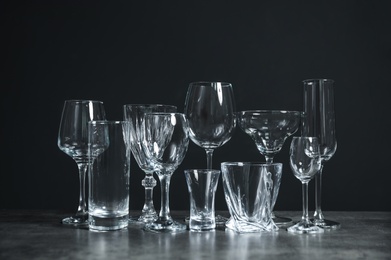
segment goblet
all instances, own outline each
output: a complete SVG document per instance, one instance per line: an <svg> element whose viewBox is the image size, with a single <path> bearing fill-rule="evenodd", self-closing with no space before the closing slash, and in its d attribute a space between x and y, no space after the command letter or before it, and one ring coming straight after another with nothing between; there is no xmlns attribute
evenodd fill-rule
<svg viewBox="0 0 391 260"><path fill-rule="evenodd" d="M189 84L185 102L184 113L189 123L189 135L191 140L197 145L205 149L207 158L207 169L212 169L212 160L214 149L220 147L230 140L236 127L235 112L235 107L234 96L232 86L230 83L220 82L194 82Z"/></svg>
<svg viewBox="0 0 391 260"><path fill-rule="evenodd" d="M213 153L216 148L220 147L230 140L236 128L235 107L235 103L233 91L231 83L221 82L194 82L189 84L186 97L184 111L189 123L189 135L191 140L197 145L206 150L207 164L207 169L213 169L212 163ZM224 216L216 215L216 225L224 225L227 220Z"/></svg>
<svg viewBox="0 0 391 260"><path fill-rule="evenodd" d="M142 146L145 152L147 160L155 167L153 167L159 178L161 189L161 207L158 219L153 222L146 223L144 229L149 231L160 232L178 232L186 230L186 225L173 220L170 214L169 203L169 190L171 177L174 172L182 162L187 151L189 142L188 123L183 113L147 113L145 116L145 131Z"/></svg>
<svg viewBox="0 0 391 260"><path fill-rule="evenodd" d="M303 212L302 218L299 222L292 226L287 229L288 232L297 233L321 233L325 231L310 221L308 213L308 184L309 182L319 170L321 167L320 147L317 137L293 137L290 148L290 166L294 176L302 182L302 190Z"/></svg>
<svg viewBox="0 0 391 260"><path fill-rule="evenodd" d="M253 139L259 152L265 157L267 163L273 163L274 156L279 152L280 152L287 138L295 133L298 129L300 125L300 119L301 113L297 111L264 110L248 110L246 111L242 111L238 113L238 124L241 129ZM274 180L274 188L272 196L272 203L271 207L273 211L277 199L281 178ZM278 225L284 225L288 224L292 221L290 218L275 216L272 210L273 221Z"/></svg>
<svg viewBox="0 0 391 260"><path fill-rule="evenodd" d="M88 122L94 120L105 120L106 118L103 102L92 100L66 100L64 104L60 124L58 136L58 147L65 153L74 159L77 164L79 171L79 185L80 183L79 205L75 215L63 219L61 223L78 226L81 225L88 225L88 215L85 194L85 178L89 160L88 153Z"/></svg>
<svg viewBox="0 0 391 260"><path fill-rule="evenodd" d="M145 177L142 181L142 185L145 189L145 200L141 215L138 219L138 221L147 222L155 221L158 217L153 202L153 190L156 185L156 181L153 176L154 170L150 160L147 159L143 149L142 148L142 142L144 139L144 118L146 113L151 112L177 112L177 107L175 106L158 104L127 104L123 106L124 112L124 120L131 122L130 127L130 148L135 159L140 169L144 170Z"/></svg>
<svg viewBox="0 0 391 260"><path fill-rule="evenodd" d="M315 204L314 223L326 229L336 229L340 227L340 223L330 220L325 219L321 207L322 179L323 167L325 162L329 161L336 151L337 147L335 120L333 80L329 79L309 79L303 81L304 85L304 113L302 131L302 136L315 136L319 139L322 164L318 174L315 177Z"/></svg>

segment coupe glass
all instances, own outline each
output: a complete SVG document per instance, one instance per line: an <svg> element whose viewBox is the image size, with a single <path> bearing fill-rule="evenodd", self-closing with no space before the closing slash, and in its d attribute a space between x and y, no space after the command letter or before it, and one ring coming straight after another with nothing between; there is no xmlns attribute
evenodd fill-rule
<svg viewBox="0 0 391 260"><path fill-rule="evenodd" d="M131 122L130 127L130 145L132 153L138 165L145 173L145 177L142 181L142 185L145 189L145 200L141 215L138 219L138 221L147 222L155 221L158 217L153 202L153 190L156 185L156 181L153 176L154 170L150 160L147 159L142 147L142 142L144 138L144 118L146 113L151 112L177 112L177 107L175 106L158 104L127 104L123 106L124 112L124 120Z"/></svg>
<svg viewBox="0 0 391 260"><path fill-rule="evenodd" d="M197 145L205 149L207 158L207 169L212 169L212 160L214 149L220 147L230 140L236 127L235 114L235 107L234 96L232 86L230 83L220 82L192 82L188 88L185 103L184 111L189 123L189 135L191 140Z"/></svg>
<svg viewBox="0 0 391 260"><path fill-rule="evenodd" d="M159 178L161 189L161 207L158 219L156 221L147 223L143 229L156 232L178 232L186 230L186 225L173 220L170 214L169 203L169 190L171 177L174 172L182 162L187 152L189 142L188 123L183 113L147 113L145 116L145 135L142 145L147 158L154 167L153 167Z"/></svg>
<svg viewBox="0 0 391 260"><path fill-rule="evenodd" d="M88 215L85 194L85 178L88 165L88 122L94 120L105 120L106 118L103 102L92 100L66 100L64 103L58 136L58 147L65 153L74 159L77 164L79 171L80 194L79 195L79 205L75 215L63 219L61 223L78 226L81 225L88 225Z"/></svg>
<svg viewBox="0 0 391 260"><path fill-rule="evenodd" d="M290 148L290 166L294 176L302 182L302 190L303 212L302 218L299 222L292 226L287 229L288 232L297 233L321 233L325 231L310 221L308 213L308 184L309 182L319 170L321 167L320 148L318 140L316 137L293 137Z"/></svg>
<svg viewBox="0 0 391 260"><path fill-rule="evenodd" d="M206 150L207 164L207 169L213 169L212 160L214 149L220 147L230 140L236 128L235 105L233 90L231 83L221 82L194 82L189 84L185 102L184 111L189 123L189 135L191 140L197 145ZM224 225L228 219L217 214L216 219L216 225Z"/></svg>
<svg viewBox="0 0 391 260"><path fill-rule="evenodd" d="M249 110L245 111L238 112L238 124L241 129L253 139L259 152L265 157L267 163L273 163L274 156L281 150L286 139L297 131L300 125L301 112L297 111L264 110L263 110ZM274 222L278 225L285 225L291 223L292 220L290 218L275 216L273 212L272 213ZM277 199L278 193L278 189L274 189L271 208L273 209ZM276 186L277 187L281 186L279 182Z"/></svg>
<svg viewBox="0 0 391 260"><path fill-rule="evenodd" d="M309 79L303 81L304 85L304 112L302 132L302 136L315 136L319 138L322 164L318 174L315 177L315 204L314 223L326 229L336 229L340 227L340 223L330 220L325 219L322 212L321 207L322 179L322 175L324 163L328 161L333 156L337 149L337 145L335 125L334 94L333 85L334 81L330 79Z"/></svg>

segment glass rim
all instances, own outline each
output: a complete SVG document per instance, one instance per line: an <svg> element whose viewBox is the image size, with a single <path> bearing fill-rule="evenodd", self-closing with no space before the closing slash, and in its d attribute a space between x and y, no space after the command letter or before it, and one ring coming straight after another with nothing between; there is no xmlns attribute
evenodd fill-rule
<svg viewBox="0 0 391 260"><path fill-rule="evenodd" d="M303 111L289 110L269 110L256 109L252 110L246 110L238 111L237 113L243 114L246 113L253 113L270 114L297 114L299 115L303 113Z"/></svg>
<svg viewBox="0 0 391 260"><path fill-rule="evenodd" d="M314 78L312 79L306 79L302 81L303 83L310 82L318 81L329 82L333 83L334 81L333 79L323 78Z"/></svg>
<svg viewBox="0 0 391 260"><path fill-rule="evenodd" d="M125 120L92 120L87 122L89 123L87 124L92 125L98 125L109 124L113 125L126 124L130 124L130 122Z"/></svg>
<svg viewBox="0 0 391 260"><path fill-rule="evenodd" d="M255 161L236 161L238 162L230 161L226 161L228 162L223 162L222 161L221 166L225 165L236 166L252 165L255 166L281 166L284 164L280 162L275 162L271 163Z"/></svg>
<svg viewBox="0 0 391 260"><path fill-rule="evenodd" d="M232 87L232 83L224 81L197 81L189 83L189 86L204 85L209 85L213 84L220 83L222 87Z"/></svg>
<svg viewBox="0 0 391 260"><path fill-rule="evenodd" d="M137 107L156 107L154 106L161 107L173 107L177 108L177 106L176 105L172 105L156 103L157 104L151 103L140 104L138 103L133 104L131 103L129 104L124 104L123 107L128 107L132 106Z"/></svg>
<svg viewBox="0 0 391 260"><path fill-rule="evenodd" d="M214 169L198 168L194 168L190 169L185 169L184 172L197 171L199 173L220 173L221 171L222 170Z"/></svg>
<svg viewBox="0 0 391 260"><path fill-rule="evenodd" d="M68 99L70 100L65 100L65 102L70 103L72 102L77 103L88 103L90 102L95 103L99 103L103 104L103 101L98 100L84 99Z"/></svg>

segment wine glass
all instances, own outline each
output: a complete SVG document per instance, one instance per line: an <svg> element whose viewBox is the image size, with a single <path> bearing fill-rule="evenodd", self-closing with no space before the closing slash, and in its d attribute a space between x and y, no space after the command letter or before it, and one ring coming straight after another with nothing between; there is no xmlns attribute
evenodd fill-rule
<svg viewBox="0 0 391 260"><path fill-rule="evenodd" d="M144 139L142 145L147 158L153 166L159 178L161 189L161 207L158 219L153 222L146 223L144 229L149 231L158 232L168 232L172 233L186 230L186 225L173 220L170 214L169 203L169 190L171 177L174 172L182 162L188 149L189 137L188 123L183 113L147 113L145 116L145 128Z"/></svg>
<svg viewBox="0 0 391 260"><path fill-rule="evenodd" d="M124 112L124 120L131 122L130 127L130 147L133 155L138 165L145 173L145 177L142 181L142 185L145 189L145 200L141 215L139 216L138 221L143 222L149 222L154 221L158 218L153 201L153 190L156 185L156 181L153 176L154 170L150 160L147 159L142 147L142 142L144 138L144 132L143 128L145 114L149 112L177 112L177 107L175 106L158 104L127 104L123 106Z"/></svg>
<svg viewBox="0 0 391 260"><path fill-rule="evenodd" d="M304 113L302 131L302 136L315 136L319 138L321 152L322 166L315 178L315 204L314 223L326 229L336 229L340 227L340 223L332 220L325 219L321 208L322 179L322 175L324 163L330 160L333 155L335 154L337 147L335 124L334 95L333 85L334 81L330 79L309 79L303 81L304 85Z"/></svg>
<svg viewBox="0 0 391 260"><path fill-rule="evenodd" d="M212 169L212 160L214 149L220 147L230 140L236 128L235 107L235 103L232 84L224 82L193 82L189 84L187 92L184 109L184 113L189 121L189 135L191 140L197 145L206 150L207 164L207 169ZM216 215L216 225L224 225L227 220L224 216ZM188 216L185 221L188 221Z"/></svg>
<svg viewBox="0 0 391 260"><path fill-rule="evenodd" d="M186 97L184 111L189 123L189 135L191 140L197 145L205 149L207 158L207 169L212 169L212 160L214 149L220 147L230 140L234 132L236 124L235 115L235 104L232 86L230 83L220 82L194 82L189 84Z"/></svg>
<svg viewBox="0 0 391 260"><path fill-rule="evenodd" d="M325 231L310 221L308 213L308 184L309 182L321 168L321 163L320 148L319 143L317 137L293 137L290 148L290 166L294 176L302 182L303 215L300 221L287 229L288 232L297 233L321 233Z"/></svg>
<svg viewBox="0 0 391 260"><path fill-rule="evenodd" d="M85 194L85 178L88 165L88 122L94 120L105 120L106 118L103 102L92 100L66 100L64 103L58 136L58 147L65 153L74 159L77 164L79 171L80 192L79 197L79 205L75 215L63 219L61 223L78 226L88 225L88 215Z"/></svg>
<svg viewBox="0 0 391 260"><path fill-rule="evenodd" d="M259 152L265 157L267 163L272 164L275 156L282 148L287 138L295 133L298 129L300 125L301 112L297 111L267 110L248 110L246 111L242 111L238 113L238 124L241 129L253 139ZM277 198L281 179L276 179L274 184L275 188L272 195L272 203L271 208L273 211ZM275 216L272 211L273 221L278 225L285 225L291 223L292 220L290 218Z"/></svg>

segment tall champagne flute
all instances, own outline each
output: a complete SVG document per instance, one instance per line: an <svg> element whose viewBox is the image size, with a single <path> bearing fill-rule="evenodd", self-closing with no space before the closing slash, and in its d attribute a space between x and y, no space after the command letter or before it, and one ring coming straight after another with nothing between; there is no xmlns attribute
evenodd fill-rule
<svg viewBox="0 0 391 260"><path fill-rule="evenodd" d="M147 113L145 116L145 136L142 145L148 160L150 160L159 178L161 190L161 207L158 219L153 222L146 223L144 229L155 232L167 232L172 233L186 230L186 225L173 220L170 214L169 203L169 190L171 177L174 172L182 162L187 152L189 142L188 123L183 113Z"/></svg>
<svg viewBox="0 0 391 260"><path fill-rule="evenodd" d="M302 182L302 190L303 212L302 216L301 221L292 226L287 229L288 232L297 233L321 233L325 231L310 221L308 213L308 184L310 180L314 177L319 170L321 166L320 149L319 143L317 137L293 137L290 148L290 166L294 176Z"/></svg>
<svg viewBox="0 0 391 260"><path fill-rule="evenodd" d="M130 147L132 154L138 165L145 173L145 177L142 181L142 185L145 189L145 200L141 216L139 216L138 221L147 222L155 221L158 217L153 202L153 190L156 185L156 181L153 176L154 170L150 160L148 160L142 147L142 142L144 138L144 126L145 114L151 112L177 112L177 106L158 104L127 104L123 106L124 112L124 120L131 122L130 127Z"/></svg>
<svg viewBox="0 0 391 260"><path fill-rule="evenodd" d="M88 215L85 194L85 179L88 166L88 122L94 120L105 120L106 116L103 102L94 100L66 100L64 104L60 124L58 136L58 147L65 153L74 159L77 164L79 171L79 185L80 183L79 205L75 215L63 219L62 223L76 226L88 224Z"/></svg>
<svg viewBox="0 0 391 260"><path fill-rule="evenodd" d="M189 133L190 139L197 145L205 149L207 158L207 169L212 169L212 160L214 149L220 147L230 140L234 132L236 124L235 115L235 104L232 86L230 83L220 82L194 82L189 84L185 102L184 113L188 119L190 132Z"/></svg>
<svg viewBox="0 0 391 260"><path fill-rule="evenodd" d="M322 165L318 173L315 177L315 204L314 223L326 229L335 229L340 227L340 223L330 220L325 219L321 207L322 180L323 166L333 156L336 151L337 147L335 124L334 95L333 85L334 81L331 79L309 79L303 81L304 85L304 111L302 131L302 136L313 136L318 137L320 144L321 159Z"/></svg>

